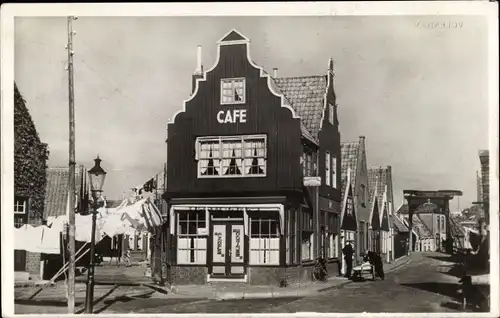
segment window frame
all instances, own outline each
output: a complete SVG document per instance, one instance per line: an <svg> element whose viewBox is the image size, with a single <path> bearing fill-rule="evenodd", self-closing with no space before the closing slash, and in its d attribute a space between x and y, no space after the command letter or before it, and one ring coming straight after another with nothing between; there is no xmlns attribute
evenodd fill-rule
<svg viewBox="0 0 500 318"><path fill-rule="evenodd" d="M176 211L177 216L176 219L176 235L177 253L176 251L177 264L182 265L206 265L208 260L208 234L198 234L198 230L202 228L206 229L208 224L207 216L205 210L199 209L197 210L182 210ZM195 222L196 226L196 233L193 234L189 233L190 223L189 214L194 212L198 215L203 215L205 227L197 226L202 222L197 217ZM194 245L193 247L185 248L179 248L179 244L181 239L189 239L190 245ZM190 259L191 260L186 262L184 258L180 257L179 253L186 251ZM187 223L187 233L181 233L181 223ZM197 251L205 251L204 256L201 260L198 260L198 255ZM181 214L187 214L187 221L181 221ZM199 248L199 241L200 239L205 241L204 243L205 247ZM193 262L190 258L194 258Z"/></svg>
<svg viewBox="0 0 500 318"><path fill-rule="evenodd" d="M280 216L273 213L267 216L249 215L248 233L249 243L248 249L249 251L249 256L248 265L262 265L273 266L280 265L281 244L280 243L281 236L280 229ZM278 240L277 248L271 248L271 245L267 246L261 247L261 239L267 240L265 239L272 240L270 239ZM252 228L252 223L259 222L259 231L258 236L255 237ZM270 230L268 234L262 234L263 221L269 224L269 228ZM252 239L259 239L259 248L253 248L252 246ZM254 259L253 252L257 251L258 259ZM273 234L271 230L274 227L270 223L276 223L274 228L275 230ZM262 251L264 256L263 261L260 257ZM276 254L277 256L273 258L270 254ZM265 257L269 255L267 260Z"/></svg>
<svg viewBox="0 0 500 318"><path fill-rule="evenodd" d="M236 105L245 104L246 102L246 81L245 77L236 77L234 78L224 78L220 80L220 105ZM234 101L224 102L222 98L228 95L224 95L224 89L223 84L229 82L231 85L231 89L234 89L234 83L240 81L243 83L243 92L242 101L238 101L232 100ZM234 100L234 95L233 98Z"/></svg>
<svg viewBox="0 0 500 318"><path fill-rule="evenodd" d="M332 188L337 189L337 158L335 154L331 154L331 175L331 184Z"/></svg>
<svg viewBox="0 0 500 318"><path fill-rule="evenodd" d="M197 137L195 141L195 158L197 170L197 177L200 179L206 179L204 178L213 179L236 178L253 178L266 177L268 172L267 170L268 166L267 164L268 158L268 144L267 135L263 134L258 134L254 135L221 136L213 136ZM264 149L264 157L256 157L259 158L264 158L264 163L263 167L264 173L262 174L250 174L246 172L245 165L245 160L249 158L245 157L245 148L244 146L245 140L251 140L254 139L262 139L264 144L263 151ZM234 157L237 159L242 160L241 167L242 173L238 175L226 175L222 173L223 167L223 161L222 157L223 147L223 142L234 140L240 141L242 146L241 153L241 157ZM208 160L205 158L201 158L201 144L204 142L210 142L213 141L218 141L219 147L219 158L212 158L220 161L218 165L219 175L202 175L201 164L202 160Z"/></svg>
<svg viewBox="0 0 500 318"><path fill-rule="evenodd" d="M28 199L26 198L14 198L14 215L26 215L27 211L27 205ZM17 208L22 206L22 212L19 212ZM18 204L18 202L22 202L22 204Z"/></svg>
<svg viewBox="0 0 500 318"><path fill-rule="evenodd" d="M326 186L330 186L331 184L330 180L331 176L331 156L329 151L325 151L325 184Z"/></svg>

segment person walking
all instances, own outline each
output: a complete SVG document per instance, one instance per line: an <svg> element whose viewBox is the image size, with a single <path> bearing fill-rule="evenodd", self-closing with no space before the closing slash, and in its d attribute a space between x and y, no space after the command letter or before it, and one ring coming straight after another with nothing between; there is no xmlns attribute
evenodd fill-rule
<svg viewBox="0 0 500 318"><path fill-rule="evenodd" d="M126 267L130 267L132 265L131 262L131 250L129 247L126 251L125 257Z"/></svg>
<svg viewBox="0 0 500 318"><path fill-rule="evenodd" d="M348 278L351 277L352 268L353 262L353 258L354 250L351 244L351 241L347 241L347 243L345 247L342 250L346 264L346 272L344 276L344 277Z"/></svg>

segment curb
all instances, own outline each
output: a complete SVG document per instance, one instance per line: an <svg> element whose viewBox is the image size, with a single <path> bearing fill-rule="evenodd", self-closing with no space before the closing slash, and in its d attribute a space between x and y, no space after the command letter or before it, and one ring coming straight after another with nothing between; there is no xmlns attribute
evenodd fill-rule
<svg viewBox="0 0 500 318"><path fill-rule="evenodd" d="M249 299L281 298L294 297L305 297L310 295L314 295L329 290L340 289L349 284L354 282L350 280L331 286L314 290L301 289L303 290L279 290L267 292L217 292L208 297L210 299L214 299L219 301L226 300ZM390 269L385 272L390 273L403 266L407 264L410 260L410 256L404 256L400 258L401 262ZM169 290L173 293L179 295L183 295L177 293L177 288L174 286L169 286ZM185 295L183 296L190 297L195 297L195 295ZM404 257L406 259L401 259Z"/></svg>

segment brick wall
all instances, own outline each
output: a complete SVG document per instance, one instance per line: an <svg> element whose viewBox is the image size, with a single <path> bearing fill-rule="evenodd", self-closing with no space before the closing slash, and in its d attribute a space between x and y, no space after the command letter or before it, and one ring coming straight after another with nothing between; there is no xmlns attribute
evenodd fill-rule
<svg viewBox="0 0 500 318"><path fill-rule="evenodd" d="M35 276L36 278L40 278L40 268L41 254L39 253L26 252L26 270L32 277ZM29 224L30 224L34 226L38 226L42 224L41 220L29 220Z"/></svg>
<svg viewBox="0 0 500 318"><path fill-rule="evenodd" d="M285 267L247 267L248 279L248 284L253 285L261 285L280 286L282 279L288 285L307 282L312 280L312 276L313 264L305 266ZM201 266L171 266L171 278L166 280L173 285L203 285L207 283L207 276L208 272L207 267ZM330 277L337 276L339 272L339 265L337 260L332 260L327 265L328 274ZM164 273L166 277L166 267Z"/></svg>
<svg viewBox="0 0 500 318"><path fill-rule="evenodd" d="M171 285L203 285L207 283L207 267L203 266L172 266L171 271Z"/></svg>

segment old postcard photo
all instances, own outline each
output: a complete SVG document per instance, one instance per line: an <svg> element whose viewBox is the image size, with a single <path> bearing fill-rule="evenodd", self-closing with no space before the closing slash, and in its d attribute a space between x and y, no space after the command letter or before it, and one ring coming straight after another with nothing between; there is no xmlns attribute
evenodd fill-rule
<svg viewBox="0 0 500 318"><path fill-rule="evenodd" d="M310 317L322 313L359 315L365 313L499 316L498 240L498 4L480 1L449 2L105 4L7 4L2 9L2 315L43 314L168 314L277 314Z"/></svg>

